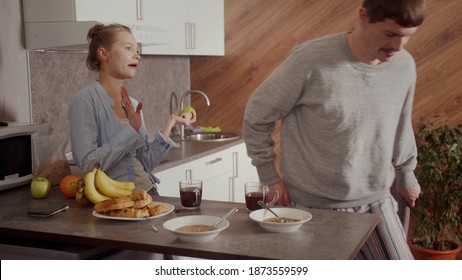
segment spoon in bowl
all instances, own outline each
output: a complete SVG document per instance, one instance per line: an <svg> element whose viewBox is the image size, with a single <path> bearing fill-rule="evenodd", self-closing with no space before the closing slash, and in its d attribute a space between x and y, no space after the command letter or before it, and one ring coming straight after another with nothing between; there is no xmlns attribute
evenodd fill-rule
<svg viewBox="0 0 462 280"><path fill-rule="evenodd" d="M212 225L213 228L216 228L218 225L219 224L224 220L230 216L238 211L238 208L234 208L231 210L226 214L219 220Z"/></svg>
<svg viewBox="0 0 462 280"><path fill-rule="evenodd" d="M290 223L291 221L285 218L283 218L278 215L264 203L262 203L264 202L260 200L256 202L258 203L258 204L268 210L276 217L277 223Z"/></svg>

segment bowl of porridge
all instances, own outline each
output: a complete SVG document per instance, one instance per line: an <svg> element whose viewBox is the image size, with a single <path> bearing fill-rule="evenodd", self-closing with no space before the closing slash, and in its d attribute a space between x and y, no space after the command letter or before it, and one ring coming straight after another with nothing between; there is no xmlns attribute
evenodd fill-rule
<svg viewBox="0 0 462 280"><path fill-rule="evenodd" d="M203 215L188 215L190 216L185 216L174 218L164 222L163 227L177 236L178 239L185 242L204 242L212 240L217 236L224 230L229 227L230 223L226 219L221 222L215 227L212 225L222 218L217 216Z"/></svg>
<svg viewBox="0 0 462 280"><path fill-rule="evenodd" d="M278 222L278 219L269 211L265 209L261 209L253 211L249 214L250 219L256 222L264 229L269 232L286 233L293 232L297 230L304 224L309 221L312 217L311 213L301 209L293 208L287 208L282 207L278 208L270 208L285 222Z"/></svg>

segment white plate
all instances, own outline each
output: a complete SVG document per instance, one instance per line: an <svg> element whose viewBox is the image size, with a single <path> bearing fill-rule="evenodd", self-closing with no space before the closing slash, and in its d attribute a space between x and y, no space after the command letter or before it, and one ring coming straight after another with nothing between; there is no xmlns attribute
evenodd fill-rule
<svg viewBox="0 0 462 280"><path fill-rule="evenodd" d="M167 211L157 215L146 217L138 218L122 217L110 216L100 213L93 211L93 215L96 217L106 219L118 220L129 221L141 221L158 218L165 216L174 211L175 207L174 205L168 203L164 203L156 202L152 204L159 205L168 205L170 209L170 210Z"/></svg>

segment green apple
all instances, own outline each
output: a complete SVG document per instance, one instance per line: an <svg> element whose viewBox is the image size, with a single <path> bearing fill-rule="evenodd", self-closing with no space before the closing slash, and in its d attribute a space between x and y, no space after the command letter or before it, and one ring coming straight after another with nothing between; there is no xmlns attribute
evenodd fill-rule
<svg viewBox="0 0 462 280"><path fill-rule="evenodd" d="M37 177L33 179L32 178L31 187L31 193L33 197L39 199L48 197L49 193L51 189L51 183L47 178L41 177Z"/></svg>
<svg viewBox="0 0 462 280"><path fill-rule="evenodd" d="M186 107L182 109L179 111L178 112L178 116L180 116L184 113L191 113L195 112L195 109L194 108L189 106L190 107ZM191 120L193 117L194 116L191 116Z"/></svg>

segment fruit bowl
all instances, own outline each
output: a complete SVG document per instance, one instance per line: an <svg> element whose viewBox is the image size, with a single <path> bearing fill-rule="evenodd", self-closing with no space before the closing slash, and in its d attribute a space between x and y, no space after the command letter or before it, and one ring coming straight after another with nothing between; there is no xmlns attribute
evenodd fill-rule
<svg viewBox="0 0 462 280"><path fill-rule="evenodd" d="M206 225L211 226L216 222L221 219L221 217L205 215L188 215L190 216L177 217L164 222L163 227L167 230L173 233L181 240L185 242L204 242L212 240L222 231L226 229L230 225L229 221L225 219L217 225L215 229L209 231L197 232L182 232L176 231L180 228L185 226L202 225Z"/></svg>
<svg viewBox="0 0 462 280"><path fill-rule="evenodd" d="M293 232L297 230L305 223L309 221L312 217L311 213L300 209L292 208L270 208L279 216L285 218L295 219L300 221L292 222L282 223L266 221L264 220L276 217L272 213L265 209L261 209L253 211L249 214L250 219L255 221L264 229L270 232L284 233Z"/></svg>

